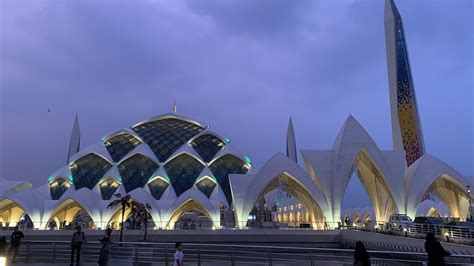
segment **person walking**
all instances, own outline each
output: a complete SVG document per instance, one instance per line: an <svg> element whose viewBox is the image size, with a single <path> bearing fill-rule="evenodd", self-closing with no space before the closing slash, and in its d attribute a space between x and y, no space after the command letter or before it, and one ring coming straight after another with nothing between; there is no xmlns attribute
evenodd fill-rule
<svg viewBox="0 0 474 266"><path fill-rule="evenodd" d="M183 266L184 254L182 250L182 244L178 242L178 243L175 244L176 251L174 255L174 262L173 266Z"/></svg>
<svg viewBox="0 0 474 266"><path fill-rule="evenodd" d="M425 249L428 255L428 266L441 266L445 265L444 258L444 257L449 256L451 256L449 252L445 251L440 242L435 239L435 234L433 233L429 233L426 235L425 248Z"/></svg>
<svg viewBox="0 0 474 266"><path fill-rule="evenodd" d="M13 251L13 254L12 263L16 263L16 258L18 254L19 249L21 244L21 239L25 238L23 232L19 230L18 226L17 225L14 229L14 230L11 235L10 243L10 247L8 251L8 256L10 256Z"/></svg>
<svg viewBox="0 0 474 266"><path fill-rule="evenodd" d="M354 254L354 261L353 265L356 266L370 266L370 257L364 245L361 241L357 241L356 244L356 246Z"/></svg>
<svg viewBox="0 0 474 266"><path fill-rule="evenodd" d="M83 243L87 242L84 231L83 233L81 227L82 226L77 226L76 231L73 235L71 242L71 258L70 265L73 266L74 264L74 254L76 251L76 265L80 265L80 258L81 248Z"/></svg>
<svg viewBox="0 0 474 266"><path fill-rule="evenodd" d="M103 266L107 265L108 261L109 249L110 239L112 230L109 228L107 228L105 232L105 236L99 240L101 243L101 248L99 256L98 264L99 266Z"/></svg>

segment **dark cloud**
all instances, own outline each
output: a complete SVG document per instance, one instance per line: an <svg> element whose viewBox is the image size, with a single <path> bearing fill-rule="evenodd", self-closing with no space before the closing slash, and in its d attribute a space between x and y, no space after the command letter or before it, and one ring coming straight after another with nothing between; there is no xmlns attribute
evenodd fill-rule
<svg viewBox="0 0 474 266"><path fill-rule="evenodd" d="M178 112L209 124L214 130L232 138L235 145L252 158L257 169L276 152L284 150L284 141L288 119L292 115L299 148L329 148L346 117L351 113L359 120L382 148L391 148L391 136L383 21L383 1L248 1L124 1L5 0L0 2L0 175L9 179L30 179L38 186L54 171L65 163L68 141L75 113L79 113L84 145L95 143L105 134L147 118L170 111L174 98L178 103ZM421 117L428 151L449 163L466 175L474 175L472 164L474 157L472 94L473 50L472 1L466 0L429 2L401 0L396 2L404 19Z"/></svg>

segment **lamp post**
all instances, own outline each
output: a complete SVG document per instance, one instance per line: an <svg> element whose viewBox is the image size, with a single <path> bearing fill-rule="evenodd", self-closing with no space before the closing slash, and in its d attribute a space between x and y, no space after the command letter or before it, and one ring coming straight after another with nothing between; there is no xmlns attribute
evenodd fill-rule
<svg viewBox="0 0 474 266"><path fill-rule="evenodd" d="M471 199L470 194L471 190L470 189L470 185L467 185L468 198L469 206L469 213L468 211L469 217L469 221L472 222L471 204Z"/></svg>

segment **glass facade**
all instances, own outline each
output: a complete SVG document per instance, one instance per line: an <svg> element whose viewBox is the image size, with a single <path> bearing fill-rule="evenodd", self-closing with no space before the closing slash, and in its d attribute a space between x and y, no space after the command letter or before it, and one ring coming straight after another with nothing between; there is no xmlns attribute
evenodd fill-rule
<svg viewBox="0 0 474 266"><path fill-rule="evenodd" d="M199 162L198 160L191 156L183 153L179 155L173 159L164 166L169 178L172 185L178 197L184 192L192 187L197 178L204 168L204 165Z"/></svg>
<svg viewBox="0 0 474 266"><path fill-rule="evenodd" d="M118 189L120 185L118 182L111 178L107 178L106 180L102 181L99 185L100 190L101 194L103 200L110 200L112 196Z"/></svg>
<svg viewBox="0 0 474 266"><path fill-rule="evenodd" d="M137 146L142 143L137 138L125 132L116 135L104 141L104 145L111 156L114 162L118 162Z"/></svg>
<svg viewBox="0 0 474 266"><path fill-rule="evenodd" d="M155 162L145 156L141 154L135 154L124 161L118 165L118 169L120 174L122 178L122 183L127 193L139 187L143 187L147 182L152 175L159 167Z"/></svg>
<svg viewBox="0 0 474 266"><path fill-rule="evenodd" d="M91 153L84 156L70 164L69 167L71 171L74 185L76 190L86 187L92 189L104 175L112 166L109 162L100 156L93 153Z"/></svg>
<svg viewBox="0 0 474 266"><path fill-rule="evenodd" d="M208 178L202 178L197 184L196 182L196 186L206 197L210 198L211 195L213 191L217 184Z"/></svg>
<svg viewBox="0 0 474 266"><path fill-rule="evenodd" d="M229 205L232 204L232 198L228 176L228 174L247 174L248 170L246 163L237 157L231 154L227 154L221 157L220 157L213 162L209 167L212 172L216 178L225 195Z"/></svg>
<svg viewBox="0 0 474 266"><path fill-rule="evenodd" d="M50 188L50 193L52 201L53 200L57 200L61 198L61 197L67 190L70 186L70 184L65 178L59 177L49 184Z"/></svg>
<svg viewBox="0 0 474 266"><path fill-rule="evenodd" d="M157 157L160 162L165 162L173 152L174 152L182 145L200 132L204 130L203 127L193 123L173 118L169 118L138 125L132 128L150 147Z"/></svg>
<svg viewBox="0 0 474 266"><path fill-rule="evenodd" d="M156 179L149 183L148 182L149 189L153 197L158 201L166 190L169 184L160 178L156 178Z"/></svg>
<svg viewBox="0 0 474 266"><path fill-rule="evenodd" d="M198 153L204 161L204 162L208 162L211 161L214 156L225 146L225 142L223 141L219 138L218 137L211 134L203 134L192 141L190 144Z"/></svg>

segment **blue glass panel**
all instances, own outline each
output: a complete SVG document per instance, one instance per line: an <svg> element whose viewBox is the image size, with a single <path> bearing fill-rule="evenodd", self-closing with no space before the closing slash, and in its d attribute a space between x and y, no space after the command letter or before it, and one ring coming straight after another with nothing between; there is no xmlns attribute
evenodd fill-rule
<svg viewBox="0 0 474 266"><path fill-rule="evenodd" d="M159 200L167 188L169 184L161 179L160 178L156 178L156 179L149 183L148 185L151 193L156 200Z"/></svg>
<svg viewBox="0 0 474 266"><path fill-rule="evenodd" d="M203 130L204 128L196 124L178 119L170 118L138 125L132 128L150 147L157 157L160 162L165 162L173 152L177 150L182 145Z"/></svg>
<svg viewBox="0 0 474 266"><path fill-rule="evenodd" d="M198 153L204 161L204 162L208 162L212 160L215 155L225 146L225 142L223 141L219 138L211 134L203 134L192 141L190 144Z"/></svg>
<svg viewBox="0 0 474 266"><path fill-rule="evenodd" d="M210 198L211 195L213 191L216 186L216 183L207 178L204 178L197 183L196 186L206 197Z"/></svg>
<svg viewBox="0 0 474 266"><path fill-rule="evenodd" d="M112 196L118 189L120 185L118 182L110 178L108 178L99 184L101 195L103 200L110 200Z"/></svg>
<svg viewBox="0 0 474 266"><path fill-rule="evenodd" d="M124 187L126 192L131 191L139 187L143 187L147 182L152 175L159 167L155 162L141 154L135 154L118 165L118 169L120 174L122 178L122 183Z"/></svg>
<svg viewBox="0 0 474 266"><path fill-rule="evenodd" d="M51 199L53 200L57 200L61 198L61 197L66 191L69 187L69 183L63 178L57 178L57 179L50 183L50 191Z"/></svg>
<svg viewBox="0 0 474 266"><path fill-rule="evenodd" d="M232 196L229 181L228 174L246 174L248 170L245 166L247 164L237 157L231 154L227 154L215 160L209 167L212 172L216 178L225 195L229 205L232 204Z"/></svg>
<svg viewBox="0 0 474 266"><path fill-rule="evenodd" d="M125 132L123 132L112 137L103 142L105 146L112 158L114 162L118 162L137 146L141 143L137 138Z"/></svg>
<svg viewBox="0 0 474 266"><path fill-rule="evenodd" d="M180 154L165 165L165 169L167 173L171 183L178 197L187 190L192 187L197 178L204 168L204 166L198 160L191 156L187 154Z"/></svg>
<svg viewBox="0 0 474 266"><path fill-rule="evenodd" d="M71 171L74 185L77 190L86 187L92 189L103 176L112 166L109 162L100 156L93 153L91 153L84 156L72 163L69 167Z"/></svg>

